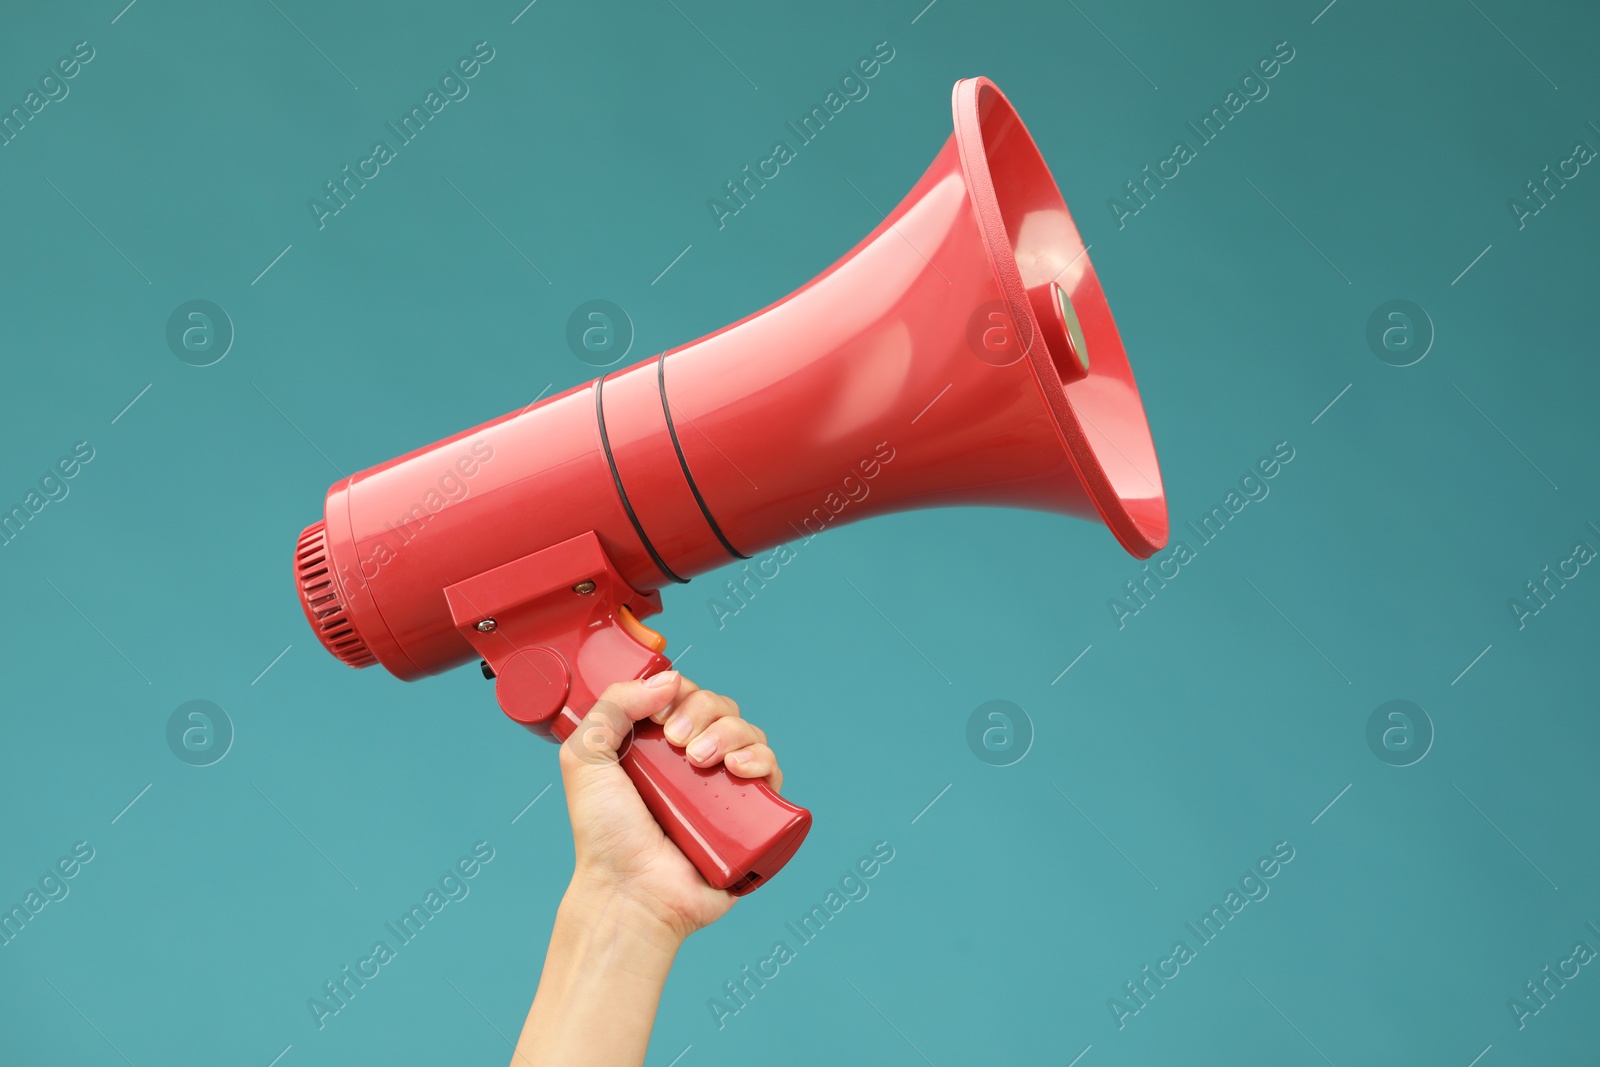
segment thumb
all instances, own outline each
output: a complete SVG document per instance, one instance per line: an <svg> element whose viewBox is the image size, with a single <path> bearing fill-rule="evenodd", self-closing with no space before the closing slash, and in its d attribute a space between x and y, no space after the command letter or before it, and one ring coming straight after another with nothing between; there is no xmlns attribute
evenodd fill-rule
<svg viewBox="0 0 1600 1067"><path fill-rule="evenodd" d="M622 681L609 686L562 745L563 772L571 771L580 779L598 772L604 774L618 763L618 751L632 731L634 722L657 715L671 705L678 694L682 678L677 671L665 671L642 680Z"/></svg>

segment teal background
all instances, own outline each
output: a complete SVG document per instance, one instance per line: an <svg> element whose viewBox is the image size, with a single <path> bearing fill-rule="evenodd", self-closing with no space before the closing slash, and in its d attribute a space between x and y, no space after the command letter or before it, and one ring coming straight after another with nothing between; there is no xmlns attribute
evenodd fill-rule
<svg viewBox="0 0 1600 1067"><path fill-rule="evenodd" d="M167 1064L503 1063L526 1011L572 854L558 787L553 750L507 724L474 668L413 684L343 667L315 645L289 583L290 546L332 480L594 375L564 342L568 313L595 297L624 306L638 331L630 362L719 327L803 284L872 227L917 177L948 134L953 80L991 75L1029 123L1083 229L1138 371L1180 536L1280 440L1296 455L1220 537L1120 630L1107 603L1140 571L1100 527L1020 511L925 511L828 532L720 630L706 604L723 576L667 591L661 623L692 677L735 696L770 733L816 829L783 876L685 945L660 1008L649 1064L982 1063L1564 1064L1593 1061L1600 1038L1600 970L1588 966L1520 1030L1506 1002L1600 924L1595 698L1598 577L1587 567L1520 630L1508 602L1581 539L1598 548L1594 258L1600 179L1588 166L1520 229L1506 202L1583 140L1600 147L1595 10L1575 3L998 3L748 5L716 0L424 4L77 0L2 16L0 102L11 108L80 39L96 56L0 155L6 253L0 267L4 397L0 500L11 507L79 440L96 456L0 555L6 623L0 901L9 908L80 839L96 856L0 955L0 1061ZM319 1032L305 1004L480 839L496 850L470 889ZM720 231L705 203L881 40L896 57L797 160ZM483 40L496 57L399 158L320 231L305 203ZM870 888L720 1030L707 1003L880 840L896 851ZM1120 230L1107 202L1285 39L1296 57L1196 160ZM1281 840L1296 858L1122 1030L1106 1005ZM167 348L167 316L191 298L218 303L238 333L226 359L197 369ZM1391 698L1426 708L1437 737L1420 763L1394 768L1367 748L1367 717ZM1397 369L1367 347L1368 316L1397 297L1425 307L1437 336L1426 359ZM224 707L237 734L220 763L186 766L164 740L172 710L196 698ZM967 748L968 715L993 698L1021 706L1035 736L1021 762L994 768Z"/></svg>

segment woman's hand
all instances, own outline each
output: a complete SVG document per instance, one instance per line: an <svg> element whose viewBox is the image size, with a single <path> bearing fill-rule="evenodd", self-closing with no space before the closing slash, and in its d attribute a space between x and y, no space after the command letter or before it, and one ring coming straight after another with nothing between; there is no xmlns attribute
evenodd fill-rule
<svg viewBox="0 0 1600 1067"><path fill-rule="evenodd" d="M673 670L643 680L612 684L562 746L560 762L574 836L576 860L572 891L583 895L609 893L621 896L661 922L680 939L726 914L736 897L711 887L654 821L625 771L618 765L617 751L635 722L647 718L662 724L669 742L685 750L696 767L713 767L722 762L735 777L766 780L776 791L783 777L763 731L741 718L738 705L730 699L700 688Z"/></svg>
<svg viewBox="0 0 1600 1067"><path fill-rule="evenodd" d="M610 686L561 747L560 763L574 835L576 862L573 880L558 910L539 987L514 1054L513 1067L636 1067L643 1062L661 992L676 951L687 935L726 914L736 898L712 887L661 830L618 761L617 750L635 723L647 717L664 724L668 740L686 750L696 767L726 766L732 774L780 786L781 773L763 732L743 720L734 701L699 688L673 671Z"/></svg>

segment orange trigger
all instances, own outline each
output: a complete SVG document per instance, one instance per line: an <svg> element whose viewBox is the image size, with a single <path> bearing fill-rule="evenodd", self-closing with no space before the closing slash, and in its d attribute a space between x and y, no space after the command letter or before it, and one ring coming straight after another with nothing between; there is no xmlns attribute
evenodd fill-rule
<svg viewBox="0 0 1600 1067"><path fill-rule="evenodd" d="M638 621L626 606L618 607L618 619L622 627L631 637L650 650L659 654L667 647L667 639L661 634L651 629Z"/></svg>

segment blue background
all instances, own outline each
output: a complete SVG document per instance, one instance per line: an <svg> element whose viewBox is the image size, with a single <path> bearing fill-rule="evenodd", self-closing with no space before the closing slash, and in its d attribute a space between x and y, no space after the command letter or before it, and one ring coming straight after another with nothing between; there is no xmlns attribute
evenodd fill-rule
<svg viewBox="0 0 1600 1067"><path fill-rule="evenodd" d="M1520 629L1508 602L1582 540L1598 548L1594 247L1600 192L1588 166L1521 228L1507 201L1582 140L1600 147L1595 11L1577 3L1002 3L743 5L722 0L424 4L74 0L2 19L0 101L9 110L81 39L96 56L0 155L4 385L0 502L16 505L79 440L96 455L0 554L6 613L0 903L11 906L80 839L96 856L0 954L5 1063L504 1063L531 998L572 844L554 781L556 752L506 723L474 668L411 685L337 664L308 632L289 581L290 546L331 480L593 376L564 340L571 310L596 297L624 306L638 331L631 361L714 329L796 288L855 242L910 187L949 133L951 83L979 72L997 80L1030 125L1083 229L1140 377L1179 535L1282 440L1295 460L1122 629L1108 604L1140 570L1100 527L1031 513L969 510L905 514L826 533L720 630L706 604L722 576L666 591L662 626L692 677L733 695L775 736L792 796L814 809L817 828L783 876L684 947L663 1001L649 1063L1015 1063L1552 1064L1592 1060L1600 1034L1600 973L1588 966L1520 1030L1506 1002L1600 923L1595 642L1600 577L1585 568ZM470 889L319 1032L305 1004L480 839L496 850ZM706 202L882 40L896 57L757 199L719 230ZM1107 1003L1282 840L1296 855L1214 943L1120 1029ZM322 230L306 203L482 40L496 58ZM1121 229L1108 204L1282 40L1296 53L1258 100ZM896 858L720 1031L707 1004L880 840ZM168 350L167 317L192 298L224 307L238 335L224 360L195 368ZM166 744L172 710L198 698L225 708L237 736L220 763L189 767ZM1395 768L1367 746L1367 719L1392 698L1424 707L1437 737L1420 763ZM1368 317L1392 298L1421 304L1436 335L1424 360L1395 368L1367 345ZM993 698L1022 707L1034 737L1021 762L995 768L967 747L967 718Z"/></svg>

